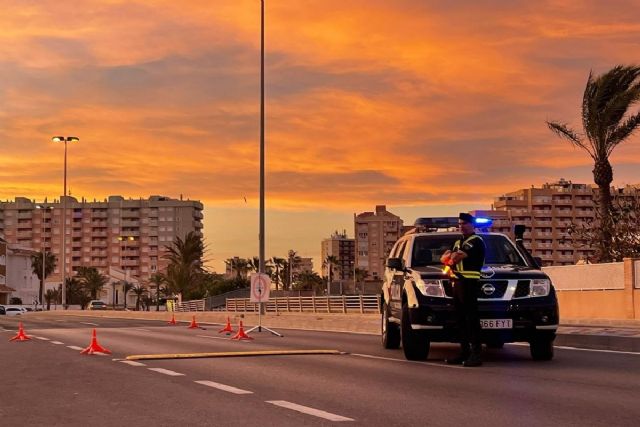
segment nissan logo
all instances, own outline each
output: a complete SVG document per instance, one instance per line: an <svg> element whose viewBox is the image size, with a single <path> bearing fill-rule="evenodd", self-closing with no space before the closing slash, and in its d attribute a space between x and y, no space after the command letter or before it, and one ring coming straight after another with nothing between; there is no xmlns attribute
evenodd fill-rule
<svg viewBox="0 0 640 427"><path fill-rule="evenodd" d="M495 292L495 288L493 284L487 283L488 284L484 284L481 288L482 290L485 295L491 295Z"/></svg>

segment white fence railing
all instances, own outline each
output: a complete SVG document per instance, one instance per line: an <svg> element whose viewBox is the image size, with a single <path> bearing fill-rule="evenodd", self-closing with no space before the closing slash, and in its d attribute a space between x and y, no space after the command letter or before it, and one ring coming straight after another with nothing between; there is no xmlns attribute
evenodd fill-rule
<svg viewBox="0 0 640 427"><path fill-rule="evenodd" d="M380 313L380 295L347 295L339 296L321 297L317 296L303 297L283 297L271 298L264 304L266 312L302 312L325 313ZM251 302L248 298L231 298L227 300L226 307L227 311L238 312L257 312L259 304Z"/></svg>
<svg viewBox="0 0 640 427"><path fill-rule="evenodd" d="M193 300L175 304L175 311L178 312L201 311L205 311L205 299L199 300ZM168 309L170 310L169 304Z"/></svg>

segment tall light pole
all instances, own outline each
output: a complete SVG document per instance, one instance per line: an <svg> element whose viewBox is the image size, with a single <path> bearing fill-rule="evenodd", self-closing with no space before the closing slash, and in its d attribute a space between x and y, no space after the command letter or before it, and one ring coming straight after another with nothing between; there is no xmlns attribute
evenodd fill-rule
<svg viewBox="0 0 640 427"><path fill-rule="evenodd" d="M62 210L62 252L61 256L62 264L62 303L63 309L67 310L66 297L66 209L67 187L67 142L78 142L80 138L72 136L55 136L51 138L53 142L64 142L64 182L63 187Z"/></svg>
<svg viewBox="0 0 640 427"><path fill-rule="evenodd" d="M260 189L259 237L259 273L265 273L265 182L265 140L264 142L265 130L264 79L264 11L265 5L264 0L261 0L261 34L260 81Z"/></svg>
<svg viewBox="0 0 640 427"><path fill-rule="evenodd" d="M39 303L42 307L44 312L43 296L45 281L46 272L45 268L46 264L46 258L45 235L45 228L46 212L52 209L50 206L36 205L36 208L42 210L42 216L41 239L42 265L42 284L39 290Z"/></svg>

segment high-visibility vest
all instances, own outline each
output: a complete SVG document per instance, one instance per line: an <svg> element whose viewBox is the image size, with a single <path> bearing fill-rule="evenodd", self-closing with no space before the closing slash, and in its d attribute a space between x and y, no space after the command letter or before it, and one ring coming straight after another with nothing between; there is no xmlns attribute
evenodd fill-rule
<svg viewBox="0 0 640 427"><path fill-rule="evenodd" d="M480 279L480 271L464 270L464 260L462 260L456 264L456 273L457 273L464 278L469 279ZM482 240L480 236L474 234L463 240L460 244L460 239L455 242L453 248L454 252L455 251L459 250L461 246L472 240L476 238Z"/></svg>

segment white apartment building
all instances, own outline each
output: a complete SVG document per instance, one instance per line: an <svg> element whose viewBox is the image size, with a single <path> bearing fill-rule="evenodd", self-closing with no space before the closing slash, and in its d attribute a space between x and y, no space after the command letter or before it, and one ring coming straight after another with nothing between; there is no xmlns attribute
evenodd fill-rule
<svg viewBox="0 0 640 427"><path fill-rule="evenodd" d="M65 253L67 278L80 266L95 267L105 275L114 270L122 270L126 276L145 282L153 273L166 270L167 263L163 256L176 237L184 238L191 230L202 236L203 205L199 201L179 200L161 196L152 196L147 199L126 199L120 196L110 196L102 201L89 201L67 196L65 221L66 225ZM54 273L47 278L47 284L53 283L57 286L62 280L62 205L60 201L38 203L23 197L18 197L13 201L0 202L0 234L10 244L26 249L51 251L57 257L57 267Z"/></svg>

